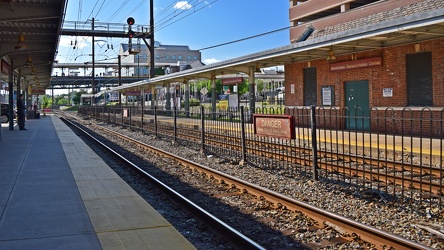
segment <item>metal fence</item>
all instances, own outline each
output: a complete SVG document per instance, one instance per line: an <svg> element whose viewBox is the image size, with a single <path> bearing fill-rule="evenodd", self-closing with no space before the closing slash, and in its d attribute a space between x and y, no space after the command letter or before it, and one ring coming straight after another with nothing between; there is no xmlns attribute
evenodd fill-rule
<svg viewBox="0 0 444 250"><path fill-rule="evenodd" d="M79 109L79 113L121 126L154 134L161 137L168 137L210 154L218 155L234 164L248 163L266 171L277 171L283 175L296 178L304 177L335 184L353 195L365 198L377 198L387 202L399 202L419 205L426 203L431 207L443 208L443 148L444 144L443 121L444 109L432 109L390 108L365 110L349 110L345 108L306 107L296 108L257 108L254 113L259 114L284 114L293 116L295 120L295 139L282 139L255 135L251 110L242 108L214 112L203 107L194 107L188 110L161 110L137 107L85 106Z"/></svg>

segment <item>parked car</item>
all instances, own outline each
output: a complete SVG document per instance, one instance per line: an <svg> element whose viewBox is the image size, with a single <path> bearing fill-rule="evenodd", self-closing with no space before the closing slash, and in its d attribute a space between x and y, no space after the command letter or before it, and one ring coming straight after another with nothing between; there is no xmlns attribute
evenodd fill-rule
<svg viewBox="0 0 444 250"><path fill-rule="evenodd" d="M278 87L274 90L277 92L285 92L285 88L283 85L282 87Z"/></svg>
<svg viewBox="0 0 444 250"><path fill-rule="evenodd" d="M1 103L1 123L5 123L9 122L9 104L5 103ZM16 113L14 109L13 111L13 115L14 113L13 118L17 117L16 116Z"/></svg>

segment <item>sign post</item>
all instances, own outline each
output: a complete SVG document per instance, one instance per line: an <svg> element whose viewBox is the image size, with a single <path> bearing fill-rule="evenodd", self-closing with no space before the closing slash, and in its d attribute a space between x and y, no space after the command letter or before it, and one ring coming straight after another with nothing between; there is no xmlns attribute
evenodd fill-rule
<svg viewBox="0 0 444 250"><path fill-rule="evenodd" d="M287 139L295 139L295 123L294 116L286 115L271 115L253 114L254 134L258 136L263 136L276 138Z"/></svg>

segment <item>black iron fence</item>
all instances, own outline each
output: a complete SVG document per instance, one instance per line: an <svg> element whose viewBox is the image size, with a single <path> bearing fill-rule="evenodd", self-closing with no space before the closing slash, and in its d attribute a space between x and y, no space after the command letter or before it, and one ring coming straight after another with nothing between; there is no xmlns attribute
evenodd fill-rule
<svg viewBox="0 0 444 250"><path fill-rule="evenodd" d="M170 137L174 140L186 143L197 150L203 150L209 154L219 155L234 164L252 164L264 170L296 178L303 176L317 180L334 183L356 196L378 196L381 200L389 202L408 202L412 204L422 204L427 203L432 207L442 208L444 190L443 171L444 156L443 152L444 142L443 123L444 109L434 109L390 108L365 110L349 110L345 108L306 107L296 108L257 108L254 113L259 114L284 114L293 116L295 120L295 139L283 139L254 135L253 112L245 108L234 109L213 112L212 108L196 107L186 110L162 110L138 107L84 106L79 109L79 113L86 116L92 116L99 120L162 137Z"/></svg>

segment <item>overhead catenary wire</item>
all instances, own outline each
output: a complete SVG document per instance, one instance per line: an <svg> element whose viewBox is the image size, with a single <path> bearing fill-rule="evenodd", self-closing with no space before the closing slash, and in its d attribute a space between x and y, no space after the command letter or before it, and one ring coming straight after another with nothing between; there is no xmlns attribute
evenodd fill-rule
<svg viewBox="0 0 444 250"><path fill-rule="evenodd" d="M146 3L147 0L142 0L141 2L128 13L125 15L123 15L128 17L132 15L132 13L133 13L137 10L145 3Z"/></svg>
<svg viewBox="0 0 444 250"><path fill-rule="evenodd" d="M99 6L99 10L96 12L96 16L99 14L106 0L103 0L103 1L100 7Z"/></svg>
<svg viewBox="0 0 444 250"><path fill-rule="evenodd" d="M78 15L77 20L81 20L82 8L83 0L79 0Z"/></svg>
<svg viewBox="0 0 444 250"><path fill-rule="evenodd" d="M130 0L126 0L123 2L122 3L118 9L114 12L110 18L108 18L107 22L108 22L113 19L113 18L117 16L117 15L128 2Z"/></svg>
<svg viewBox="0 0 444 250"><path fill-rule="evenodd" d="M293 26L289 26L287 27L286 27L263 33L247 37L235 40L228 42L223 43L207 47L199 49L199 51L210 49L218 47L235 43L251 39L267 35L285 30L286 30L292 27Z"/></svg>
<svg viewBox="0 0 444 250"><path fill-rule="evenodd" d="M159 23L155 24L155 31L158 31L167 27L191 15L192 14L194 14L199 11L210 6L212 4L218 1L219 0L214 0L210 3L206 2L198 1L198 3L190 8L183 10L176 15L174 12L174 16L161 23ZM193 8L193 12L186 15L178 19L173 21L173 19L185 13ZM196 9L196 6L198 6L203 3L206 5Z"/></svg>
<svg viewBox="0 0 444 250"><path fill-rule="evenodd" d="M165 8L156 15L155 14L155 19L157 19L158 18L169 10L173 8L177 1L175 0L174 0L170 5Z"/></svg>
<svg viewBox="0 0 444 250"><path fill-rule="evenodd" d="M210 3L203 1L197 0L193 0L195 1L185 2L189 5L194 7L189 8L181 9L178 13L176 9L176 14L172 17L162 23L160 27L155 30L157 31L171 25L176 22L204 8L217 1L217 0ZM162 13L166 13L175 7L177 8L178 1L173 1L167 8L162 10L162 12L157 15L158 17L162 15ZM123 8L127 4L129 0L125 0L119 7L111 16L108 20L112 20ZM95 4L83 26L85 26L89 19L93 14L95 10L100 2L100 0L96 0ZM146 2L146 0L142 0L137 6L130 11L128 15L130 15ZM71 47L70 49L71 55L68 57L72 59L79 53ZM173 20L190 10L193 10L193 12L177 20ZM83 4L83 0L79 0L79 16L82 9ZM103 0L102 4L101 4L97 13L99 13L102 9L106 0ZM202 4L206 5L198 9L195 8ZM83 36L82 42L86 40ZM118 43L112 45L118 45ZM155 26L160 25L156 24ZM77 41L77 36L76 39Z"/></svg>
<svg viewBox="0 0 444 250"><path fill-rule="evenodd" d="M161 15L157 15L155 19L157 23L156 26L164 22L166 22L178 16L184 12L189 10L203 2L198 2L195 6L194 3L195 0L191 2L177 2L168 7L168 8L169 9L162 12L166 14L162 18ZM168 12L171 8L172 10L173 11L169 12ZM176 13L179 12L179 14ZM183 5L178 5L181 4Z"/></svg>
<svg viewBox="0 0 444 250"><path fill-rule="evenodd" d="M155 32L158 32L163 29L168 27L201 10L211 7L211 5L217 2L219 0L214 0L210 2L198 0L193 0L184 3L188 6L178 6L179 1L174 1L168 5L168 7L162 9L159 13L154 16L156 17ZM100 2L100 0L97 0L89 17L93 14L98 5L100 4L97 13L106 11L108 13L112 13L111 17L107 20L111 20L121 12L130 0L123 1L119 7L113 12L108 11L109 9L105 10L104 6L116 6L117 4L111 4L111 0ZM292 26L289 26L255 35L206 47L199 49L201 51L223 46L271 34L277 32L289 29ZM72 61L77 55L84 53L84 49L80 49L80 43L75 50L71 47L67 57L68 57L68 61ZM97 52L101 53L109 57L112 57L117 52L112 49L104 48L100 48ZM146 0L142 0L126 15L130 15L139 9L143 4L147 2ZM116 46L117 49L122 42L121 38L115 40L111 40L111 47ZM81 16L83 4L83 0L79 0L79 16ZM87 38L83 37L79 43L85 42ZM87 20L85 24L89 21Z"/></svg>

